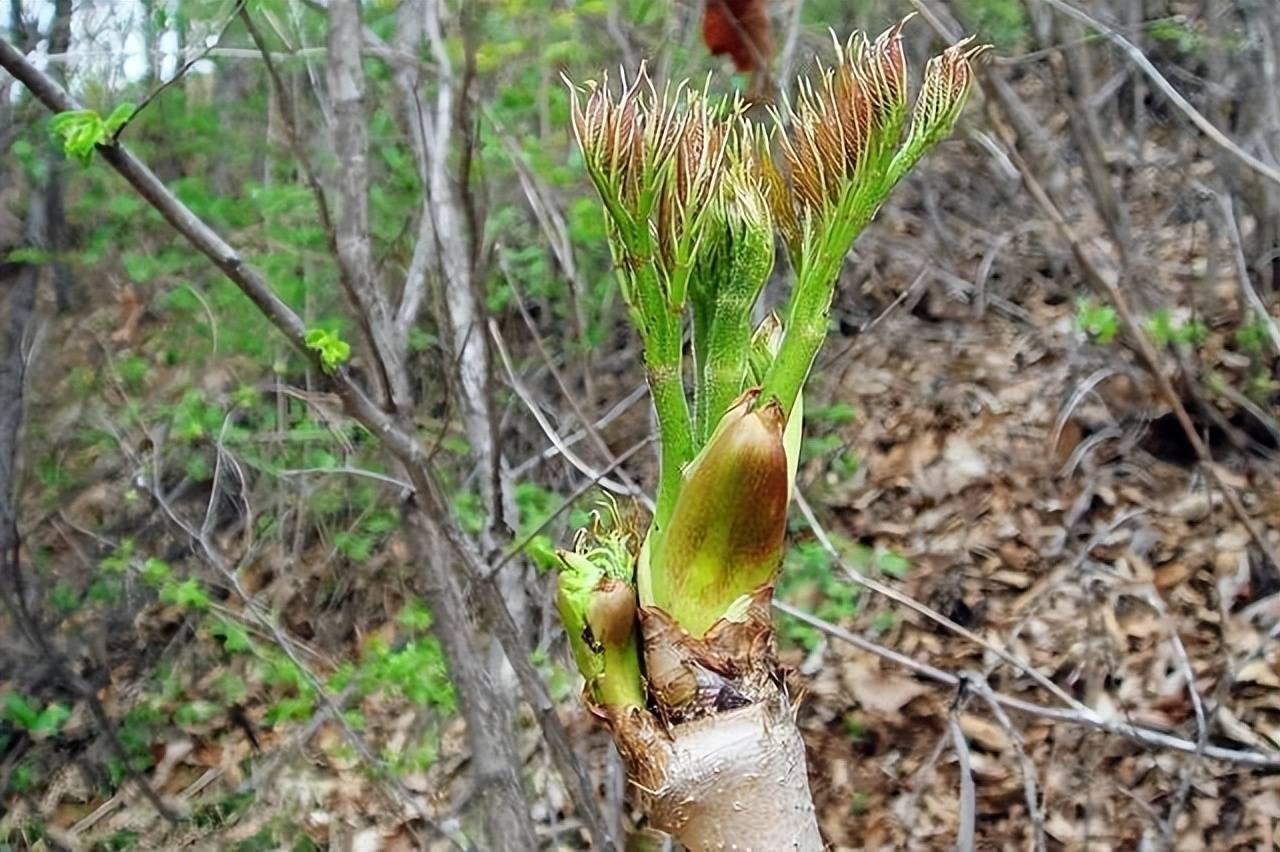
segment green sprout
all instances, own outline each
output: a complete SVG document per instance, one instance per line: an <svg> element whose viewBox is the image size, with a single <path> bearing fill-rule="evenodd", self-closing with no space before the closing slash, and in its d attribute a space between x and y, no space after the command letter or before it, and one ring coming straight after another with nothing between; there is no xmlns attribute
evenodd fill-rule
<svg viewBox="0 0 1280 852"><path fill-rule="evenodd" d="M1077 301L1075 321L1077 327L1095 341L1103 345L1110 344L1119 332L1119 319L1114 307L1096 302L1091 298L1082 298Z"/></svg>
<svg viewBox="0 0 1280 852"><path fill-rule="evenodd" d="M341 365L349 359L351 350L350 344L343 340L336 332L319 328L306 331L305 342L308 348L318 353L323 369L328 373L333 373Z"/></svg>
<svg viewBox="0 0 1280 852"><path fill-rule="evenodd" d="M84 168L91 163L96 146L109 144L117 133L126 125L134 113L135 107L133 103L121 103L104 119L98 112L88 109L76 110L59 113L53 116L50 122L51 131L62 138L64 151L70 157L76 160Z"/></svg>
<svg viewBox="0 0 1280 852"><path fill-rule="evenodd" d="M973 86L973 60L987 48L963 40L929 61L913 104L902 35L905 20L872 40L859 34L836 46L836 61L802 84L793 105L775 112L768 126L752 122L742 101L684 87L657 89L644 72L612 88L607 80L571 88L573 127L588 172L605 209L605 229L629 318L639 335L661 440L656 500L651 524L645 535L627 535L627 549L608 548L594 529L595 546L561 554L559 607L578 663L596 701L644 705L645 683L637 679L634 619L644 623L646 643L654 609L660 611L694 640L707 639L717 624L740 623L748 604L770 591L782 563L787 511L795 482L804 412L803 387L828 330L831 301L848 250L900 180L952 131ZM771 314L753 330L752 316L775 263L775 235L780 236L794 277L790 299L780 316ZM618 640L619 660L611 663L603 636ZM686 338L691 341L692 370L684 363ZM906 569L890 560L889 573Z"/></svg>

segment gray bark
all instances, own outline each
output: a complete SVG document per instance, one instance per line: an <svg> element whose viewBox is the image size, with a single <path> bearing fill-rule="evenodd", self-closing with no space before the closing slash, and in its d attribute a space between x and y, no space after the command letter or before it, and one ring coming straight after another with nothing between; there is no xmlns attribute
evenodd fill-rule
<svg viewBox="0 0 1280 852"><path fill-rule="evenodd" d="M493 675L479 651L478 634L450 566L420 515L409 514L429 604L438 622L437 633L448 655L451 675L458 692L472 756L472 778L476 792L476 812L483 815L487 849L524 850L537 846L521 778L522 763L514 742L514 702L493 684ZM336 174L335 242L340 266L362 321L393 411L402 418L413 410L413 400L395 319L387 296L373 279L368 204L369 174L364 75L361 56L362 30L358 0L332 0L330 7L328 92L332 109L334 149L340 166ZM453 215L452 196L435 206L437 233L449 241L444 253L447 273L461 275L470 269L457 270L456 252L465 252L465 238ZM470 437L473 426L467 415L475 410L476 374L481 382L481 393L487 393L487 361L473 367L476 351L464 348L460 362L464 398L462 406ZM437 128L439 149L433 159L432 190L451 181L445 169L448 138L448 125ZM492 440L472 449L478 459L492 458ZM470 292L469 276L458 284ZM483 333L476 338L483 348Z"/></svg>
<svg viewBox="0 0 1280 852"><path fill-rule="evenodd" d="M47 247L55 255L51 265L52 281L57 307L60 311L70 309L74 284L70 268L61 257L68 247L64 205L63 177L65 169L65 158L52 140L48 140L45 157L47 173L45 188L46 236ZM70 45L72 6L70 0L54 0L54 15L49 35L49 53L54 54L67 53ZM51 65L52 76L65 86L66 66L60 62Z"/></svg>

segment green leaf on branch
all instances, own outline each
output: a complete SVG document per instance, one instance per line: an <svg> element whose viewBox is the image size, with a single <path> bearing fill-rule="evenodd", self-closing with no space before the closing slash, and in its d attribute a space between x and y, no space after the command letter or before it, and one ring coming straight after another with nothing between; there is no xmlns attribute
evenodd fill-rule
<svg viewBox="0 0 1280 852"><path fill-rule="evenodd" d="M316 352L320 358L323 369L328 373L333 373L350 358L351 346L335 332L330 330L317 328L308 330L305 336L305 342L308 348Z"/></svg>
<svg viewBox="0 0 1280 852"><path fill-rule="evenodd" d="M96 146L110 144L114 136L132 117L135 107L132 103L121 103L104 119L97 111L89 109L76 110L59 113L51 119L50 126L53 133L62 138L64 153L86 168L91 162Z"/></svg>

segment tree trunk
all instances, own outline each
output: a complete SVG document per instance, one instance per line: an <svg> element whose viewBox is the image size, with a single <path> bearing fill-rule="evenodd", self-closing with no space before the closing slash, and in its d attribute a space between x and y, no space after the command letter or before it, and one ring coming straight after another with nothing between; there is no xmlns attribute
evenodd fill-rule
<svg viewBox="0 0 1280 852"><path fill-rule="evenodd" d="M486 839L481 848L509 852L522 852L538 848L520 782L521 760L512 735L515 728L511 700L496 700L500 694L482 648L471 641L477 632L469 614L471 610L460 591L448 545L434 534L421 506L414 506L405 514L415 559L423 568L424 596L435 620L434 634L439 638L449 664L450 677L456 687L472 762L472 777L476 798L472 812L483 816Z"/></svg>

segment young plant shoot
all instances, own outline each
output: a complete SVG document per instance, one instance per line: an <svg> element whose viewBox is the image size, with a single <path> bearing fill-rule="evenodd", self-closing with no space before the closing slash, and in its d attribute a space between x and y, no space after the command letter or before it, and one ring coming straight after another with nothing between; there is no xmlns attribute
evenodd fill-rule
<svg viewBox="0 0 1280 852"><path fill-rule="evenodd" d="M749 121L740 102L681 87L657 92L642 72L615 92L606 81L573 90L573 122L588 172L603 201L621 293L640 339L661 441L655 512L643 535L612 509L579 534L573 552L562 552L558 607L585 684L584 699L610 727L651 823L693 850L821 850L802 744L775 660L770 603L785 544L786 517L796 476L803 417L802 389L827 331L833 293L845 255L899 180L952 129L972 87L972 61L983 49L962 41L928 62L914 106L908 105L908 69L901 36L903 21L871 41L858 33L836 48L836 61L801 83L793 107L777 112L769 128ZM775 234L785 246L793 281L786 309L752 330L753 310L774 267Z"/></svg>

